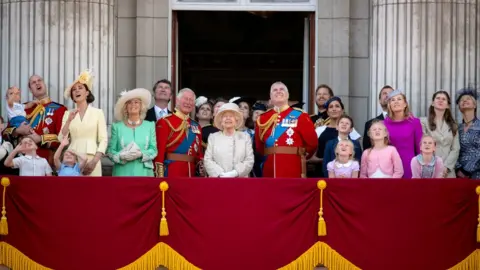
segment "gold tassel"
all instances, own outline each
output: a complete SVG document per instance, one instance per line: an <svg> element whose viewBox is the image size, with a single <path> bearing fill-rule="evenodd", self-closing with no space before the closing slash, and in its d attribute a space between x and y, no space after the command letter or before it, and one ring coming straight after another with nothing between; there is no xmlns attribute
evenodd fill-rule
<svg viewBox="0 0 480 270"><path fill-rule="evenodd" d="M477 242L479 242L480 244L480 186L477 186L476 189L476 193L479 197L478 201L479 207L478 223L477 228L477 232L476 236Z"/></svg>
<svg viewBox="0 0 480 270"><path fill-rule="evenodd" d="M323 217L323 192L327 185L326 182L327 181L321 180L317 182L317 186L319 190L320 188L320 209L318 213L319 217L318 224L318 236L327 236L326 223Z"/></svg>
<svg viewBox="0 0 480 270"><path fill-rule="evenodd" d="M162 192L162 215L160 223L160 236L167 236L169 235L169 231L166 217L165 202L165 193L169 188L169 186L167 182L166 181L162 181L160 184L160 189Z"/></svg>
<svg viewBox="0 0 480 270"><path fill-rule="evenodd" d="M6 215L6 207L5 202L6 188L10 185L10 181L9 178L5 177L4 176L1 180L1 184L4 188L3 189L2 210L1 212L2 216L0 222L0 235L8 235L8 225Z"/></svg>

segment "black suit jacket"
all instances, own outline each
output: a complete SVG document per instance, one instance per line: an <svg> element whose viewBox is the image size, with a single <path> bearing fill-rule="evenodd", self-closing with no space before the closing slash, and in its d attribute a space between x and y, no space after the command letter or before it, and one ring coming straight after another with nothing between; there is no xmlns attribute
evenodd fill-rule
<svg viewBox="0 0 480 270"><path fill-rule="evenodd" d="M371 119L365 123L365 126L363 140L363 150L365 150L372 147L371 142L369 135L368 137L368 131L370 128L372 124L373 120L384 120L384 117L382 112L381 114L376 117L376 118Z"/></svg>
<svg viewBox="0 0 480 270"><path fill-rule="evenodd" d="M147 112L145 119L147 121L155 122L155 123L157 122L155 110L155 107L151 107L153 108L150 108ZM169 110L167 110L169 114L173 113Z"/></svg>

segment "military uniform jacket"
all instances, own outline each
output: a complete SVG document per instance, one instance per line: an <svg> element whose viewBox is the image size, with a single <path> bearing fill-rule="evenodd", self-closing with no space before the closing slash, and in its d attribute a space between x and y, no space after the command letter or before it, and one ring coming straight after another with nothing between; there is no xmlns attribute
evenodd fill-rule
<svg viewBox="0 0 480 270"><path fill-rule="evenodd" d="M318 142L313 123L308 114L299 109L287 107L277 112L272 109L263 114L258 118L255 132L255 143L257 152L264 155L267 148L282 146L291 147L304 148L306 158L310 157L315 153ZM263 168L263 177L293 177L297 178L301 177L302 171L301 155L289 154L272 154L267 156Z"/></svg>
<svg viewBox="0 0 480 270"><path fill-rule="evenodd" d="M202 138L201 128L197 122L192 120L189 116L177 111L158 120L156 124L156 135L158 154L154 161L155 169L155 173L157 177L194 177L196 166L199 161L203 159ZM184 159L188 157L191 161L184 161L172 158L174 156Z"/></svg>

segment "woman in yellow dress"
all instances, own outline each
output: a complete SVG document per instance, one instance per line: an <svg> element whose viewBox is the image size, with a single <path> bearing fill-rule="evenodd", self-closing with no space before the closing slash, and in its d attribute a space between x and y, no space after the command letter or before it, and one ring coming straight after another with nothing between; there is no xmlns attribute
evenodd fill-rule
<svg viewBox="0 0 480 270"><path fill-rule="evenodd" d="M94 97L91 91L93 84L93 77L90 71L87 70L82 72L76 80L65 91L65 97L70 98L75 102L76 106L75 110L67 111L64 115L62 125L62 130L59 138L60 142L64 136L70 136L70 142L69 149L79 153L83 153L87 155L87 162L81 174L88 176L102 176L102 167L100 161L106 150L108 142L108 138L107 127L103 111L90 105L94 101Z"/></svg>

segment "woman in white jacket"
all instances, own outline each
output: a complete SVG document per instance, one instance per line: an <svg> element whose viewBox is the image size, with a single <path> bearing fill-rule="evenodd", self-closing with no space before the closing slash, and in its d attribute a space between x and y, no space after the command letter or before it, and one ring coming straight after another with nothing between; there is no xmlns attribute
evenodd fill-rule
<svg viewBox="0 0 480 270"><path fill-rule="evenodd" d="M219 110L214 119L215 126L221 130L210 135L208 139L208 146L204 158L204 165L209 177L247 177L251 171L254 163L254 157L251 138L247 133L236 130L243 124L243 116L239 109L238 105L233 103L225 103Z"/></svg>

